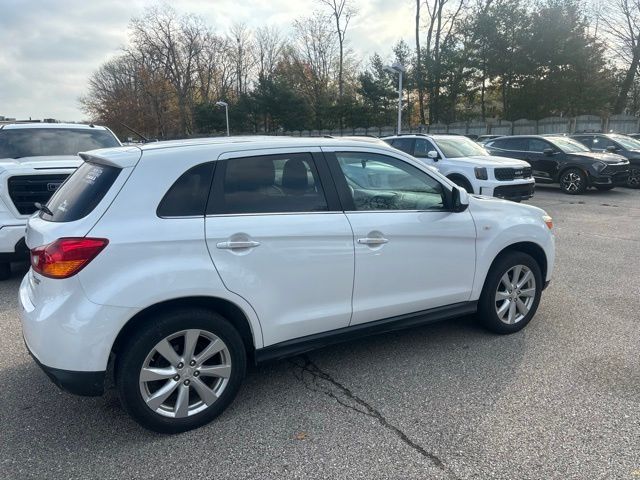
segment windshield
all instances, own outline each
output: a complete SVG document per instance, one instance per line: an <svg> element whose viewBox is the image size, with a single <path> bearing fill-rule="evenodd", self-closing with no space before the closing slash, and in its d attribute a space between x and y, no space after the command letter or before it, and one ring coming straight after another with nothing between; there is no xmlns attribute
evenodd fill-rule
<svg viewBox="0 0 640 480"><path fill-rule="evenodd" d="M640 141L630 137L623 135L615 134L611 134L613 135L609 135L610 138L621 145L628 150L640 150Z"/></svg>
<svg viewBox="0 0 640 480"><path fill-rule="evenodd" d="M446 158L456 158L472 156L488 156L489 154L483 146L465 137L455 138L436 138L433 139Z"/></svg>
<svg viewBox="0 0 640 480"><path fill-rule="evenodd" d="M56 128L24 128L22 129L6 129L0 130L0 158L16 158L38 156L76 155L83 151L120 146L119 142L111 132L107 130Z"/></svg>
<svg viewBox="0 0 640 480"><path fill-rule="evenodd" d="M587 152L592 151L587 147L578 141L565 137L552 137L547 139L565 153L570 153Z"/></svg>

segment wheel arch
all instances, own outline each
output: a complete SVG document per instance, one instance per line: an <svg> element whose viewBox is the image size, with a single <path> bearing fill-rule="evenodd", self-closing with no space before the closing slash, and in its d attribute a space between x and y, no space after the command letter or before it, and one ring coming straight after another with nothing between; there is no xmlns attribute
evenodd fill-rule
<svg viewBox="0 0 640 480"><path fill-rule="evenodd" d="M250 359L253 359L256 344L255 337L260 332L253 332L249 318L241 308L229 300L217 297L199 296L191 296L171 299L151 305L140 311L125 323L118 333L111 349L111 353L117 357L126 341L136 329L145 323L150 321L154 314L185 308L200 308L215 312L223 316L238 330Z"/></svg>
<svg viewBox="0 0 640 480"><path fill-rule="evenodd" d="M587 167L577 164L566 164L560 167L557 174L555 181L559 183L562 176L567 170L573 169L577 169L583 172L589 184L591 180L591 177L588 171Z"/></svg>
<svg viewBox="0 0 640 480"><path fill-rule="evenodd" d="M466 184L471 188L471 191L468 191L469 194L475 194L473 184L464 174L458 172L454 172L446 175L447 178L453 182L457 184L456 179L460 180Z"/></svg>
<svg viewBox="0 0 640 480"><path fill-rule="evenodd" d="M545 252L543 248L535 242L524 241L511 244L505 247L497 254L492 262L489 270L493 267L498 260L506 253L511 252L521 252L530 255L538 264L541 270L543 281L547 278L548 266L548 260Z"/></svg>

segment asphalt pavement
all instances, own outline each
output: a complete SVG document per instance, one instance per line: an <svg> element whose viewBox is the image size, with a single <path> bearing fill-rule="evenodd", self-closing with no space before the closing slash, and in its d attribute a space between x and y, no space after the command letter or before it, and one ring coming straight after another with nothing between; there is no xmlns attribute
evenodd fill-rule
<svg viewBox="0 0 640 480"><path fill-rule="evenodd" d="M565 196L555 187L540 187L530 203L545 209L554 217L557 246L556 270L535 318L521 333L500 337L484 331L469 317L330 347L303 356L252 368L236 401L220 418L202 429L171 437L142 430L123 412L113 388L102 398L79 398L59 391L31 360L23 344L18 315L17 289L26 267L17 266L12 279L0 284L0 479L170 478L265 479L640 479L640 191L620 189L577 196Z"/></svg>

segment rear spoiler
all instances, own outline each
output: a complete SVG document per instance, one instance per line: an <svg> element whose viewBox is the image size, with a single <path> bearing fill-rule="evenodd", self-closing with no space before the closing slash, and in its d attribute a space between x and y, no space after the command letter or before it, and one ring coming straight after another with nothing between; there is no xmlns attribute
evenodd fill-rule
<svg viewBox="0 0 640 480"><path fill-rule="evenodd" d="M80 152L78 155L86 162L88 162L120 168L132 167L136 165L142 156L142 150L137 147L121 147L119 148L104 149L87 152Z"/></svg>

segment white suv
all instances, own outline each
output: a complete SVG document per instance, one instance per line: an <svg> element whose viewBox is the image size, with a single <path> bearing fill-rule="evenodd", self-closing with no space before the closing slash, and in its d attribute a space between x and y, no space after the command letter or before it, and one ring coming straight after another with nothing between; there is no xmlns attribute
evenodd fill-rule
<svg viewBox="0 0 640 480"><path fill-rule="evenodd" d="M550 219L542 209L485 197L474 198L413 157L382 144L342 139L243 137L159 143L93 151L81 155L86 161L53 196L45 209L29 219L27 237L32 267L20 286L24 340L35 359L57 385L75 394L102 395L106 371L113 372L123 406L141 425L157 431L179 432L206 424L223 411L239 389L248 361L261 362L296 354L339 341L477 312L483 324L497 333L520 331L532 318L554 267L554 243Z"/></svg>
<svg viewBox="0 0 640 480"><path fill-rule="evenodd" d="M81 151L99 148L120 146L119 141L111 131L104 127L76 124L23 123L0 125L0 280L10 276L10 262L28 259L28 252L24 243L24 234L27 220L36 210L35 202L45 204L59 186L82 162L77 153Z"/></svg>
<svg viewBox="0 0 640 480"><path fill-rule="evenodd" d="M444 175L469 193L498 197L518 202L530 198L534 195L535 185L531 167L527 162L521 160L490 155L484 147L466 137L457 135L435 135L411 134L383 138L383 140L395 147L418 158L427 164L436 167Z"/></svg>

